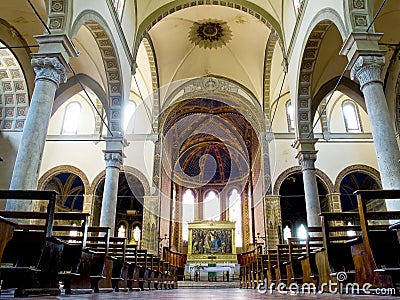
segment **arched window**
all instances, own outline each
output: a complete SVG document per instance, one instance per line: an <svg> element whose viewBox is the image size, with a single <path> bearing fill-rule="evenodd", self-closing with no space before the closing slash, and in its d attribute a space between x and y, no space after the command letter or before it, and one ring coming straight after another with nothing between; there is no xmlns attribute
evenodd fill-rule
<svg viewBox="0 0 400 300"><path fill-rule="evenodd" d="M207 220L212 220L216 221L220 220L220 205L218 195L213 191L211 191L206 194L206 196L204 200L204 207L203 205L204 211L204 219Z"/></svg>
<svg viewBox="0 0 400 300"><path fill-rule="evenodd" d="M137 244L139 244L141 237L141 228L140 230L139 226L135 226L135 228L133 230L133 238Z"/></svg>
<svg viewBox="0 0 400 300"><path fill-rule="evenodd" d="M241 213L242 209L241 208L242 204L241 201L241 197L237 190L235 188L234 191L233 189L229 198L229 221L234 222L235 222L235 235L236 247L242 247L242 217Z"/></svg>
<svg viewBox="0 0 400 300"><path fill-rule="evenodd" d="M121 224L119 228L118 229L118 237L120 237L125 238L126 236L126 230L125 225Z"/></svg>
<svg viewBox="0 0 400 300"><path fill-rule="evenodd" d="M287 224L283 230L283 234L284 240L287 244L288 243L288 239L292 237L291 229L290 229L288 225Z"/></svg>
<svg viewBox="0 0 400 300"><path fill-rule="evenodd" d="M297 237L302 240L307 240L308 235L306 227L302 224L298 227L297 232Z"/></svg>
<svg viewBox="0 0 400 300"><path fill-rule="evenodd" d="M129 102L126 106L124 113L124 130L126 131L128 128L129 124L133 124L134 120L134 115L136 110L136 106L135 102L131 101L129 101ZM134 125L130 126L133 127L133 126Z"/></svg>
<svg viewBox="0 0 400 300"><path fill-rule="evenodd" d="M357 108L354 102L349 100L347 100L342 103L342 108L343 116L347 132L359 132L362 130L361 129L358 112Z"/></svg>
<svg viewBox="0 0 400 300"><path fill-rule="evenodd" d="M295 128L294 129L295 125L294 116L293 107L291 101L292 100L290 100L286 102L286 113L288 125L288 128L289 132L293 132Z"/></svg>
<svg viewBox="0 0 400 300"><path fill-rule="evenodd" d="M115 8L117 12L118 18L121 20L123 10L125 2L125 0L113 0L113 3Z"/></svg>
<svg viewBox="0 0 400 300"><path fill-rule="evenodd" d="M182 237L183 241L188 241L188 222L190 222L194 220L194 212L195 198L194 194L192 190L188 189L183 195L182 202L183 209L182 210Z"/></svg>
<svg viewBox="0 0 400 300"><path fill-rule="evenodd" d="M68 104L65 110L63 123L62 128L62 134L77 134L78 126L79 128L79 123L81 116L81 104L77 102L73 102L69 104Z"/></svg>

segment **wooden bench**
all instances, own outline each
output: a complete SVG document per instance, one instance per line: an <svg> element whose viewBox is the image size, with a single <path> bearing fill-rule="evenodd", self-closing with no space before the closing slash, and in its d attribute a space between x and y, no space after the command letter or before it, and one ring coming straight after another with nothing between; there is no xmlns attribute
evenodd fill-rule
<svg viewBox="0 0 400 300"><path fill-rule="evenodd" d="M342 225L351 222L354 224L359 221L359 216L357 212L343 212L341 213L327 212L321 214L323 248L316 250L316 262L318 270L320 285L330 281L337 282L337 274L340 272L346 272L347 276L345 283L349 282L351 283L355 282L355 268L349 241L354 240L358 236L348 236L347 234L349 230L357 231L359 237L359 226L351 225Z"/></svg>
<svg viewBox="0 0 400 300"><path fill-rule="evenodd" d="M34 200L48 201L46 212L17 211L1 211L0 216L8 219L12 219L16 223L14 233L12 237L5 247L2 258L2 265L0 269L0 278L2 281L2 289L16 288L14 294L15 297L22 297L30 295L60 295L59 284L57 274L64 245L62 241L56 238L52 237L52 233L54 220L54 212L57 193L53 191L6 191L2 190L0 193L0 199L11 199L19 201ZM30 223L41 221L43 225L40 230L35 230Z"/></svg>
<svg viewBox="0 0 400 300"><path fill-rule="evenodd" d="M310 284L311 283L318 287L319 281L319 275L316 260L316 252L322 250L323 244L322 236L314 236L314 233L321 233L322 231L321 227L308 227L307 231L309 233L305 241L300 240L296 238L293 239L294 243L298 244L298 246L304 248L304 255L297 257L301 264L302 274L302 282Z"/></svg>
<svg viewBox="0 0 400 300"><path fill-rule="evenodd" d="M7 243L10 241L13 235L14 231L14 229L17 225L18 224L0 216L0 233L1 231L0 240L0 263L2 260L2 256Z"/></svg>
<svg viewBox="0 0 400 300"><path fill-rule="evenodd" d="M400 220L400 211L391 211L369 212L366 206L367 201L375 199L400 199L400 190L361 190L354 192L357 196L359 214L360 218L361 236L359 239L355 240L352 246L353 257L356 265L356 282L360 284L369 283L374 288L388 288L400 284L400 246L396 230L392 230L396 228L396 224L389 226L389 220ZM375 225L378 221L382 225Z"/></svg>
<svg viewBox="0 0 400 300"><path fill-rule="evenodd" d="M140 268L138 265L137 260L137 245L131 244L127 244L126 246L126 250L125 257L128 268L127 282L127 286L129 291L139 291L141 290L139 282Z"/></svg>

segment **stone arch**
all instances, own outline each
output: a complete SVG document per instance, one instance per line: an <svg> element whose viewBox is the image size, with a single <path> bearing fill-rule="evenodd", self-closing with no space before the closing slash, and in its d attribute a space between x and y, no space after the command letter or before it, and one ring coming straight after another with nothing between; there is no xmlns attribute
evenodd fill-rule
<svg viewBox="0 0 400 300"><path fill-rule="evenodd" d="M89 203L91 198L89 194L90 186L89 180L84 172L80 169L74 166L68 165L61 165L53 168L44 173L40 178L38 182L38 189L42 190L49 186L50 182L58 176L56 175L67 174L72 174L78 177L83 184L83 190L81 194L80 190L78 193L75 185L70 189L69 185L71 182L70 180L71 176L68 176L68 178L62 185L62 190L58 190L58 183L55 189L62 193L57 198L57 209L61 211L72 209L76 209L80 210L85 211L85 207L87 207ZM78 203L82 202L76 206L75 198L73 201L74 205L66 206L70 208L66 208L65 203L71 200L71 198L77 197L79 193L78 199L83 196L82 200L79 200ZM45 203L40 200L41 204L35 209L42 211L40 207L45 207ZM77 179L72 177L75 183L76 180ZM71 191L73 193L70 195ZM64 188L67 187L67 190Z"/></svg>
<svg viewBox="0 0 400 300"><path fill-rule="evenodd" d="M135 177L140 181L143 187L145 192L144 196L150 196L151 194L150 189L150 185L145 175L139 170L133 167L129 166L123 166L123 167L120 171L120 172L127 173L134 176ZM105 177L106 172L103 170L96 176L92 183L91 188L91 193L94 194L97 188L100 183Z"/></svg>
<svg viewBox="0 0 400 300"><path fill-rule="evenodd" d="M309 36L303 45L301 61L299 65L299 77L297 96L297 129L296 134L301 138L308 138L312 132L312 125L313 117L311 113L312 97L311 91L312 79L315 65L323 39L326 33L331 26L336 26L343 40L346 36L346 31L338 13L331 9L324 9L317 14L309 26L308 32L305 36Z"/></svg>
<svg viewBox="0 0 400 300"><path fill-rule="evenodd" d="M284 171L279 175L275 181L274 187L273 190L273 195L279 195L279 191L281 187L282 184L286 178L292 174L297 173L302 173L301 166L295 166L290 168L289 168ZM316 175L320 180L323 185L324 185L328 193L328 194L332 194L335 190L333 184L328 175L319 169L316 169Z"/></svg>
<svg viewBox="0 0 400 300"><path fill-rule="evenodd" d="M66 83L61 85L57 90L54 102L52 111L52 115L58 110L60 106L73 96L78 93L82 91L82 89L78 81L79 80L83 85L93 91L102 104L105 110L107 117L109 116L107 96L105 92L98 82L93 79L85 74L77 74L78 80L75 77L70 77ZM96 99L90 99L94 101Z"/></svg>
<svg viewBox="0 0 400 300"><path fill-rule="evenodd" d="M379 171L372 167L366 165L360 164L355 164L357 165L352 165L347 167L344 169L337 175L334 186L334 192L339 194L340 190L340 185L344 177L349 174L355 172L359 172L364 173L370 176L382 187L382 185Z"/></svg>
<svg viewBox="0 0 400 300"><path fill-rule="evenodd" d="M145 48L147 54L150 67L152 82L153 105L153 126L158 132L159 128L159 122L160 106L159 83L158 71L157 60L153 44L151 39L148 34L142 41Z"/></svg>
<svg viewBox="0 0 400 300"><path fill-rule="evenodd" d="M266 47L264 63L264 104L263 102L264 113L266 118L270 123L271 119L270 111L271 107L271 87L270 83L271 75L272 59L276 44L279 39L279 37L271 32L271 33L268 38Z"/></svg>
<svg viewBox="0 0 400 300"><path fill-rule="evenodd" d="M365 112L367 112L366 107L365 101L362 93L358 84L346 77L342 77L341 81L337 88L337 90L348 96L361 106ZM321 86L317 93L315 95L312 100L311 112L311 116L314 116L318 107L322 101L326 96L328 94L333 90L339 78L338 76L333 78Z"/></svg>
<svg viewBox="0 0 400 300"><path fill-rule="evenodd" d="M85 191L85 195L86 193L87 195L90 190L90 184L88 179L85 173L80 169L74 166L68 165L61 165L53 168L44 173L40 178L38 182L38 189L41 190L43 189L47 181L52 177L57 175L61 173L71 173L78 176L82 181L84 183Z"/></svg>
<svg viewBox="0 0 400 300"><path fill-rule="evenodd" d="M279 44L282 50L282 53L285 53L283 43L283 35L280 29L281 27L277 21L266 11L260 7L242 0L242 3L234 3L221 0L206 1L202 0L191 1L185 0L180 0L178 1L174 1L164 5L155 11L140 24L137 32L135 49L134 53L136 53L142 39L146 37L153 26L169 15L173 14L175 12L186 8L203 5L208 5L223 6L239 10L253 16L267 26L271 30L271 34L274 32L279 38Z"/></svg>
<svg viewBox="0 0 400 300"><path fill-rule="evenodd" d="M195 78L184 82L171 93L163 104L160 114L160 128L164 128L166 120L171 113L173 113L173 108L170 107L172 103L175 104L182 102L189 99L202 98L214 99L220 101L228 100L236 105L233 107L244 116L258 134L265 132L266 124L264 115L262 112L262 108L256 97L247 89L239 84L227 78L210 75L210 76ZM207 87L205 83L209 81L213 82L214 86L213 88ZM243 96L244 93L246 97Z"/></svg>
<svg viewBox="0 0 400 300"><path fill-rule="evenodd" d="M90 31L98 46L103 60L106 75L107 79L109 116L108 121L113 132L122 132L122 109L124 104L123 85L121 70L121 65L117 49L112 33L103 17L96 12L91 10L85 10L77 17L70 32L70 36L74 38L81 27L84 26Z"/></svg>
<svg viewBox="0 0 400 300"><path fill-rule="evenodd" d="M133 167L129 166L123 166L123 169L120 171L131 175L132 175L138 179L141 183L144 189L144 193L145 192L144 196L150 196L151 194L150 184L149 183L145 175L139 170Z"/></svg>

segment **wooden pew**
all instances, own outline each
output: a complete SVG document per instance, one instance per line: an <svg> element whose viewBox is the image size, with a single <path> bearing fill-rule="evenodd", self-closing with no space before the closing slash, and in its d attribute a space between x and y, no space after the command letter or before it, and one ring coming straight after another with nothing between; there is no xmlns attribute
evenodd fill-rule
<svg viewBox="0 0 400 300"><path fill-rule="evenodd" d="M140 266L138 265L137 258L137 245L129 244L127 244L126 247L125 259L128 266L127 282L127 286L129 291L139 291L141 290L139 280L140 270Z"/></svg>
<svg viewBox="0 0 400 300"><path fill-rule="evenodd" d="M88 233L86 249L93 253L93 257L90 268L90 273L91 287L95 293L104 292L112 292L113 288L112 279L113 265L115 258L109 256L110 230L110 227L93 226L88 227Z"/></svg>
<svg viewBox="0 0 400 300"><path fill-rule="evenodd" d="M323 248L322 231L321 227L309 227L307 230L309 234L305 241L297 241L296 243L305 248L304 254L298 258L301 264L302 274L302 283L311 283L318 287L319 281L319 275L316 260L316 252L321 251ZM320 233L321 236L314 236L314 233Z"/></svg>
<svg viewBox="0 0 400 300"><path fill-rule="evenodd" d="M360 238L354 241L352 248L353 256L356 267L356 281L361 285L365 283L371 284L373 288L389 288L400 284L400 246L397 234L398 233L390 229L396 228L396 225L389 227L389 220L400 220L400 211L391 211L369 212L366 206L367 201L375 199L400 199L400 190L361 190L354 192L357 196L361 230L362 234ZM378 221L381 225L370 224L373 222L376 223Z"/></svg>
<svg viewBox="0 0 400 300"><path fill-rule="evenodd" d="M350 246L352 241L360 235L359 226L354 225L350 226L341 224L351 221L353 225L359 220L359 216L357 212L345 212L339 213L327 212L321 214L323 247L316 251L316 259L319 276L319 284L328 283L330 279L333 282L337 282L337 274L340 272L346 272L347 278L344 284L355 282L355 267ZM356 231L356 236L348 236L347 233L350 230Z"/></svg>
<svg viewBox="0 0 400 300"><path fill-rule="evenodd" d="M112 286L117 293L120 289L124 291L129 291L128 284L128 280L127 282L128 276L129 264L126 260L126 238L118 237L110 237L109 246L109 255L114 258L113 262L112 277Z"/></svg>
<svg viewBox="0 0 400 300"><path fill-rule="evenodd" d="M0 216L0 233L1 231L0 240L0 263L2 260L2 256L7 243L10 241L13 235L14 229L18 224Z"/></svg>
<svg viewBox="0 0 400 300"><path fill-rule="evenodd" d="M65 294L80 293L91 293L92 291L90 284L90 267L93 255L85 250L86 246L88 231L88 224L89 214L87 213L75 212L55 212L55 220L58 224L53 227L53 235L59 239L63 240L65 244L62 255L58 275L60 281L64 283ZM74 232L77 234L70 234Z"/></svg>
<svg viewBox="0 0 400 300"><path fill-rule="evenodd" d="M14 199L20 201L43 200L48 201L46 212L17 211L1 211L0 216L9 219L14 219L17 224L12 238L6 245L2 258L2 265L0 269L0 279L3 282L2 289L15 288L14 297L22 297L30 295L60 295L59 283L57 278L57 274L64 245L59 239L52 237L55 204L57 195L56 191L0 191L0 199ZM31 222L40 220L45 225L39 230L35 230Z"/></svg>

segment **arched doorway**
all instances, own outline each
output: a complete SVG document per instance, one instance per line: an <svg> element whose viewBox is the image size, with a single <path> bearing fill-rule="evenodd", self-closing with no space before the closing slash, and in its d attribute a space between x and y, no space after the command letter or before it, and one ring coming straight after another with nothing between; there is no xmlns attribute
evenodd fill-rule
<svg viewBox="0 0 400 300"><path fill-rule="evenodd" d="M307 226L307 216L304 191L303 176L301 172L297 172L291 174L285 178L281 185L279 190L280 200L281 213L282 227L279 233L281 242L288 237L297 237L301 238L305 237L306 232L304 231ZM317 177L317 184L320 203L322 212L329 212L328 191L321 179Z"/></svg>
<svg viewBox="0 0 400 300"><path fill-rule="evenodd" d="M342 210L343 212L350 211L357 211L358 208L356 195L353 193L358 190L368 190L381 189L380 185L371 175L364 172L355 171L349 173L343 177L340 183L340 197ZM367 211L386 211L386 205L384 199L375 199L367 201Z"/></svg>
<svg viewBox="0 0 400 300"><path fill-rule="evenodd" d="M120 172L118 185L117 208L116 213L115 236L121 236L126 237L128 243L136 244L140 244L142 239L143 223L143 198L145 194L144 188L140 180L133 175L125 172ZM93 225L99 225L100 221L101 206L105 179L103 178L98 185L95 192L95 203L93 213Z"/></svg>
<svg viewBox="0 0 400 300"><path fill-rule="evenodd" d="M52 190L57 191L59 195L56 202L56 211L79 211L79 212L83 210L84 197L85 191L83 180L77 175L72 173L67 172L63 172L52 176L46 181L44 183L42 187L43 190ZM41 207L40 209L46 209Z"/></svg>

